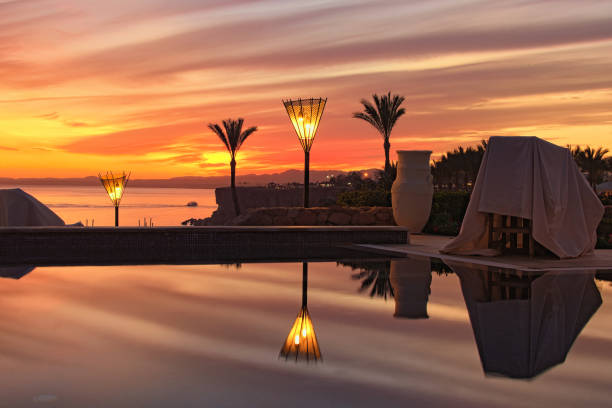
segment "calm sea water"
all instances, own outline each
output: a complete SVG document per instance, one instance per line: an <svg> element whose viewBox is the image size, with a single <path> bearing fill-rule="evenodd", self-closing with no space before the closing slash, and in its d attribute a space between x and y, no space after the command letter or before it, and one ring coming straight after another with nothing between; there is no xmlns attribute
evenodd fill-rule
<svg viewBox="0 0 612 408"><path fill-rule="evenodd" d="M214 189L147 188L132 187L128 186L120 206L120 226L135 226L145 218L148 225L150 218L156 226L177 226L183 221L190 218L206 218L217 208L215 201ZM77 186L22 186L21 188L49 207L68 224L79 222L91 224L93 220L95 226L109 226L114 225L114 209L102 186L91 187ZM198 207L189 207L185 204L193 200L198 203Z"/></svg>
<svg viewBox="0 0 612 408"><path fill-rule="evenodd" d="M0 279L0 407L374 407L609 407L612 384L612 287L609 282L594 280L592 274L563 275L553 272L535 280L532 293L495 301L474 301L472 290L492 282L486 274L464 270L430 274L421 259L371 263L366 269L334 263L310 263L306 275L302 263L262 263L237 266L189 265L38 267L19 279ZM278 356L305 301L304 288L307 292L307 307L323 360L316 363L288 361ZM564 355L568 358L530 379L515 379L487 373L485 363L503 371L545 363L549 355Z"/></svg>

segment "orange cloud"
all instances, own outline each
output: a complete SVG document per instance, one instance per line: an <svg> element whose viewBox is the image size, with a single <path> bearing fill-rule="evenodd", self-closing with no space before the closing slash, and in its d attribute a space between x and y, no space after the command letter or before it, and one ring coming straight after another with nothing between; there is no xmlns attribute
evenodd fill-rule
<svg viewBox="0 0 612 408"><path fill-rule="evenodd" d="M391 137L392 149L432 149L437 155L460 144L474 144L492 134L529 134L541 136L561 145L576 144L612 147L612 80L608 72L612 62L611 4L595 1L560 1L553 10L548 1L505 2L492 8L476 1L456 7L450 3L433 2L424 8L409 2L314 2L298 4L273 0L196 2L189 0L106 1L104 5L66 0L39 0L0 3L0 138L0 169L5 176L68 176L96 174L101 166L129 167L142 177L224 174L228 171L219 158L224 149L205 124L239 116L261 129L245 143L239 171L262 173L288 168L301 168L303 156L280 101L288 97L327 96L329 100L310 159L313 168L346 169L381 167L383 162L382 140L372 127L351 118L352 112L360 109L359 99L390 90L405 95L407 114L399 121Z"/></svg>

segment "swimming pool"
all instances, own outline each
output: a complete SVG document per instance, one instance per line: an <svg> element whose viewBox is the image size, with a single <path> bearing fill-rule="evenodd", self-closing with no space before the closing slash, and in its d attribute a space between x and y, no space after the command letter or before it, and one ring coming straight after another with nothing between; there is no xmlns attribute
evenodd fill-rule
<svg viewBox="0 0 612 408"><path fill-rule="evenodd" d="M491 270L415 257L408 259L296 263L257 263L226 265L159 265L44 267L26 270L20 279L0 278L0 357L1 379L0 406L120 406L175 407L227 406L370 407L375 404L389 406L610 406L609 390L612 385L612 288L610 282L595 278L595 272L564 271L535 274ZM319 357L312 353L313 337L309 356L296 352L294 343L302 341L302 329L293 330L305 305L310 319L309 329L316 335Z"/></svg>

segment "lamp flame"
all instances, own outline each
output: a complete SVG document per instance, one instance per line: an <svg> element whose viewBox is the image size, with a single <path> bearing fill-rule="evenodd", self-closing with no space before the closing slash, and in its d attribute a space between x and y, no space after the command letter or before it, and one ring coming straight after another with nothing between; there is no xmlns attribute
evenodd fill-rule
<svg viewBox="0 0 612 408"><path fill-rule="evenodd" d="M129 179L130 175L124 172L119 176L114 176L112 172L108 172L103 176L99 174L99 178L109 197L114 206L119 206L120 202L125 190L125 188Z"/></svg>
<svg viewBox="0 0 612 408"><path fill-rule="evenodd" d="M317 339L307 307L303 306L298 314L295 322L292 327L286 340L281 349L279 357L283 357L287 360L291 358L296 360L317 361L322 359Z"/></svg>

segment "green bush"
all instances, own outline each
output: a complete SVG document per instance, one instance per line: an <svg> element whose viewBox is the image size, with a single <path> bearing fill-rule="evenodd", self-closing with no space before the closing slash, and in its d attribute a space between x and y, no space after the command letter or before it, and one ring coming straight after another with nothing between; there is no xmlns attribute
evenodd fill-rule
<svg viewBox="0 0 612 408"><path fill-rule="evenodd" d="M430 217L423 231L427 233L445 235L454 235L458 234L464 216L469 202L470 193L463 191L442 191L434 193Z"/></svg>
<svg viewBox="0 0 612 408"><path fill-rule="evenodd" d="M376 206L391 207L391 192L378 189L375 190L356 190L343 192L338 197L337 204L344 206L356 207L367 206Z"/></svg>
<svg viewBox="0 0 612 408"><path fill-rule="evenodd" d="M612 205L612 196L605 196L602 194L603 195L599 195L599 197L603 205Z"/></svg>
<svg viewBox="0 0 612 408"><path fill-rule="evenodd" d="M605 237L601 236L597 237L596 249L612 249L612 235L610 235L610 236L607 240Z"/></svg>

